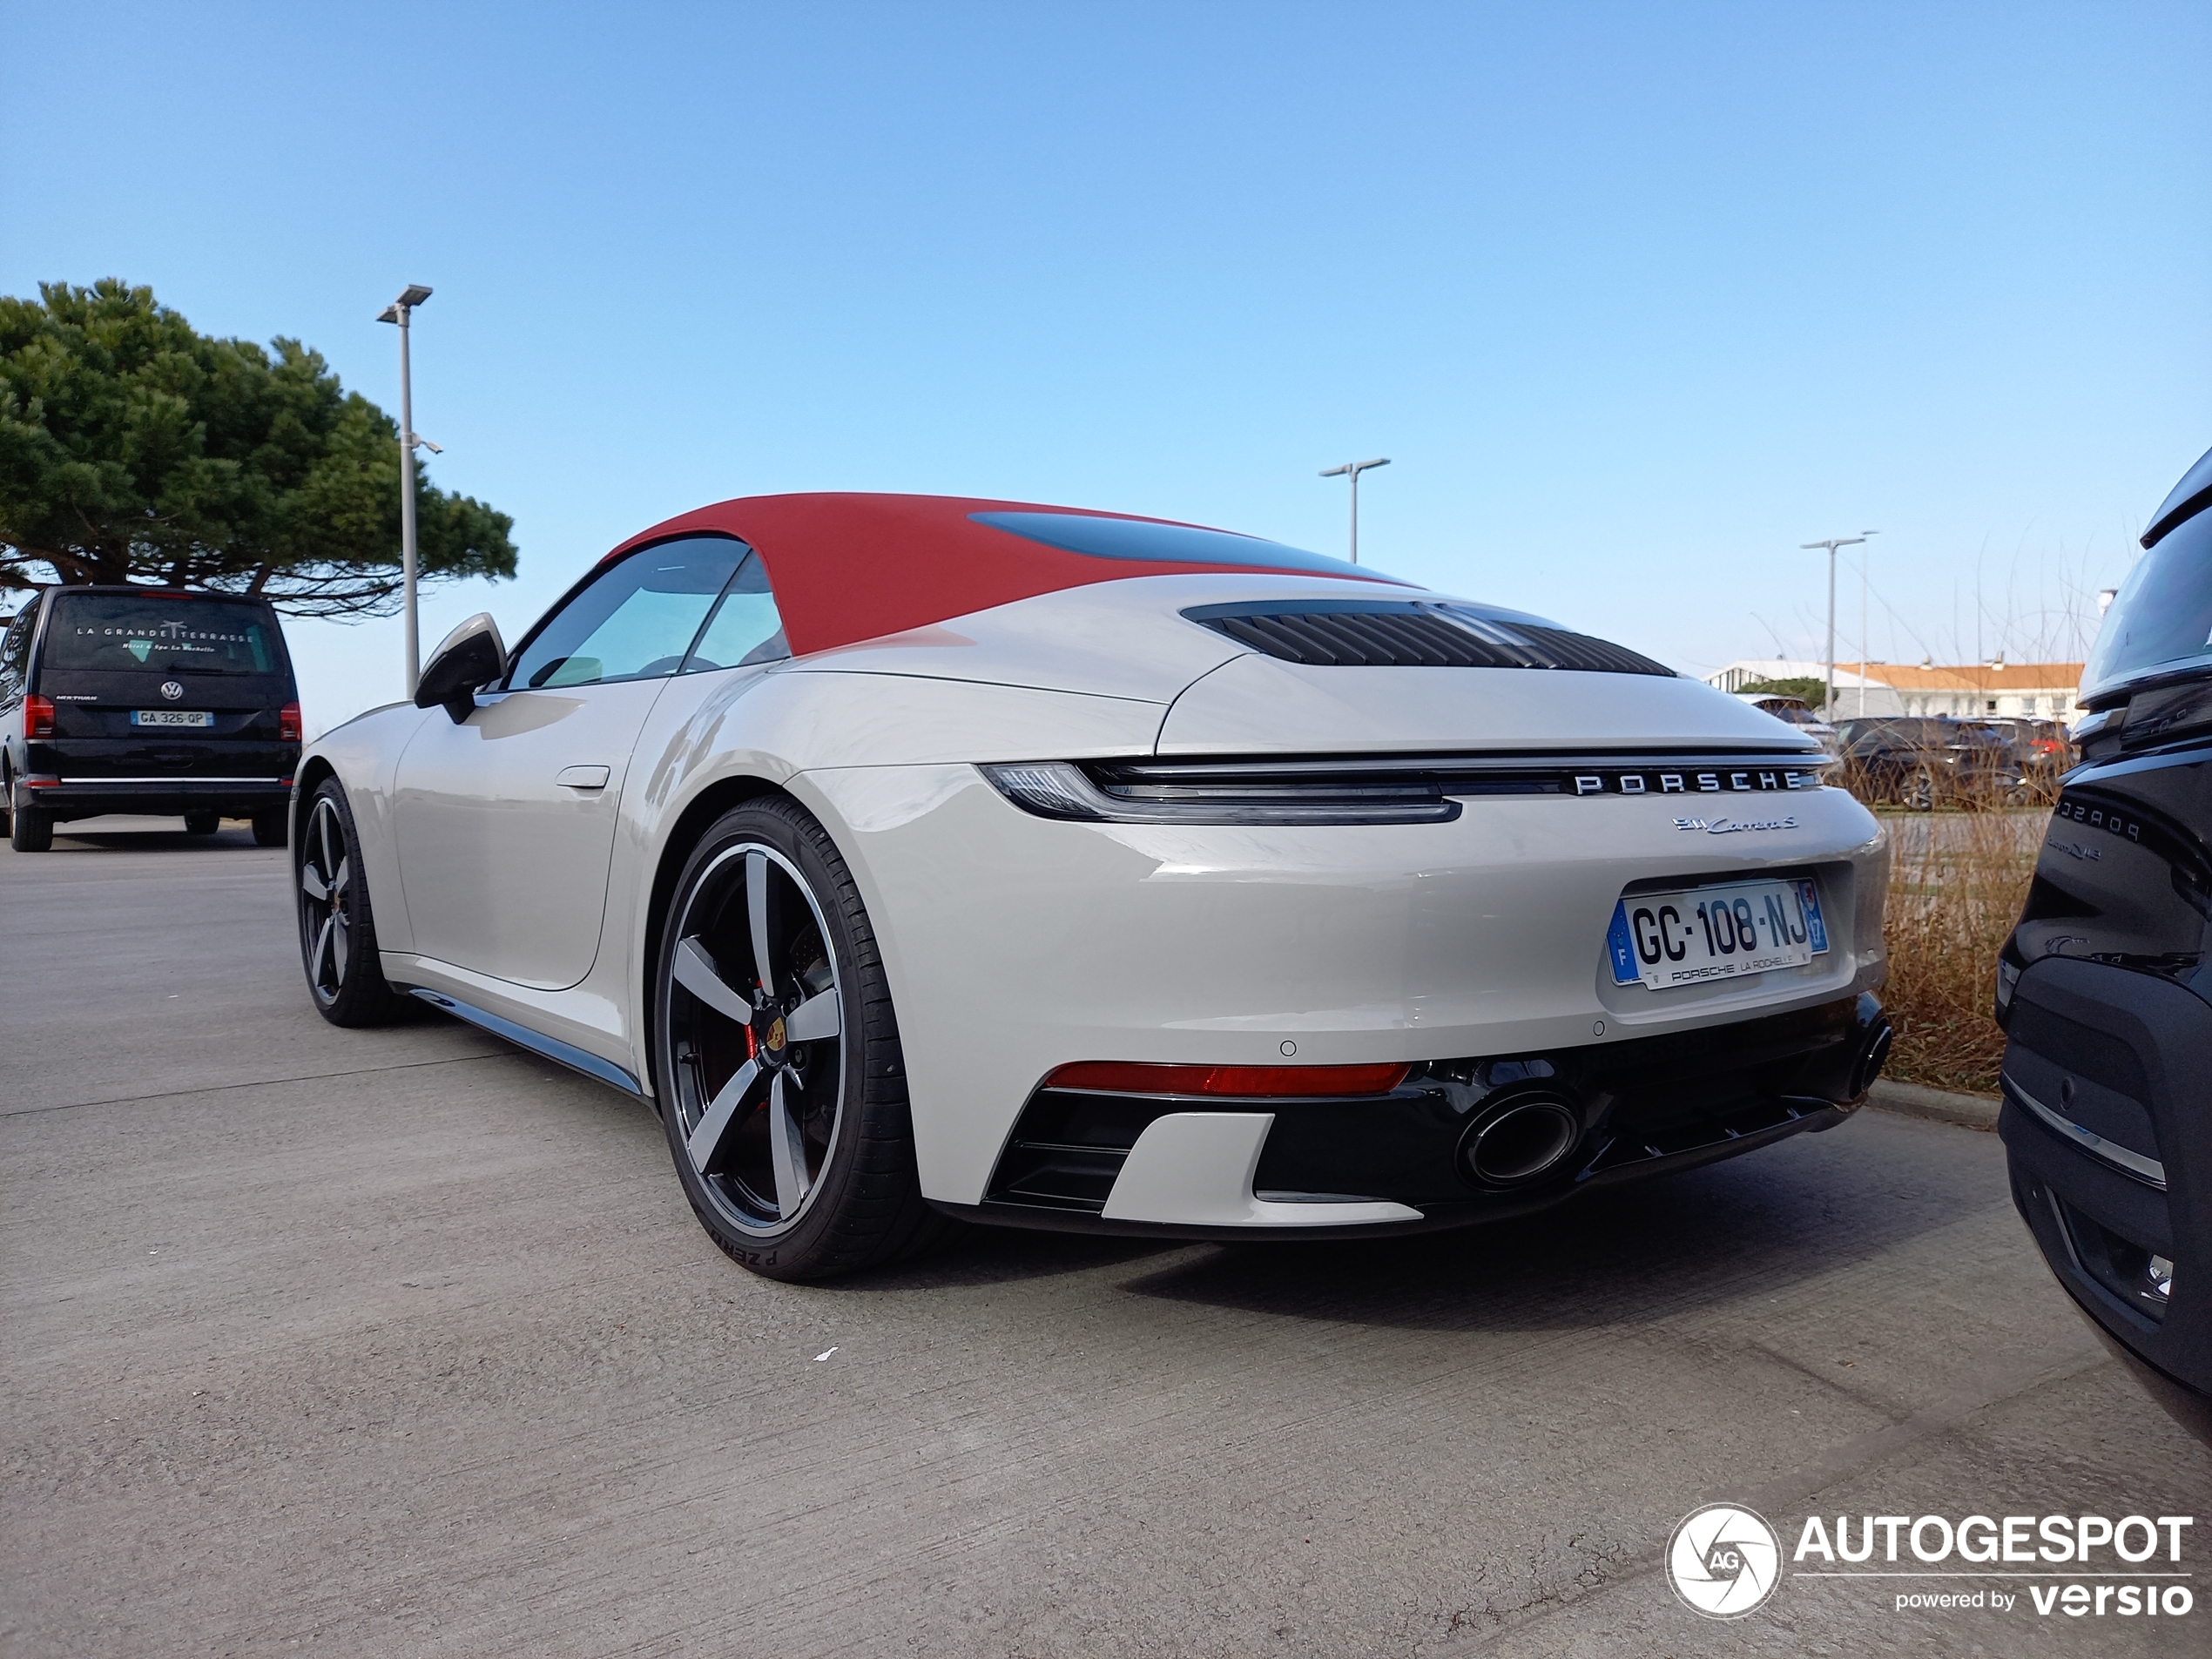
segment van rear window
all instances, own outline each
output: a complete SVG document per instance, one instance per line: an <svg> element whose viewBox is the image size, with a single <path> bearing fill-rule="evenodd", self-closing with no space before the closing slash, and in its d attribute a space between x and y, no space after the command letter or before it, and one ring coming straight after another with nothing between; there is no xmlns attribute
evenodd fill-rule
<svg viewBox="0 0 2212 1659"><path fill-rule="evenodd" d="M66 593L57 594L41 651L42 668L78 671L152 671L164 673L267 674L284 671L285 659L272 615L263 605L247 601Z"/></svg>

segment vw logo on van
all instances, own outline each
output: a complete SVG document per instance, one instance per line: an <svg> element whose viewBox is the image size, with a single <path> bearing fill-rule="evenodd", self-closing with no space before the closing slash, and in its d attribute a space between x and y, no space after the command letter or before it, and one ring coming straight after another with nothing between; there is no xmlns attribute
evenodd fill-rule
<svg viewBox="0 0 2212 1659"><path fill-rule="evenodd" d="M184 694L184 688L180 682L171 680L164 683L159 689L161 696L165 699L174 701L181 699Z"/></svg>

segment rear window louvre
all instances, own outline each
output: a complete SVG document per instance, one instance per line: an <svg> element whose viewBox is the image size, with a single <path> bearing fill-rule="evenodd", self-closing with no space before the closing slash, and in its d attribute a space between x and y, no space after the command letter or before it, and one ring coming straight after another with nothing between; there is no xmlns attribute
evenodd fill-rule
<svg viewBox="0 0 2212 1659"><path fill-rule="evenodd" d="M1309 665L1522 668L1673 676L1672 670L1608 641L1516 618L1507 619L1453 606L1411 604L1322 604L1305 605L1204 607L1183 612L1187 618L1270 657Z"/></svg>

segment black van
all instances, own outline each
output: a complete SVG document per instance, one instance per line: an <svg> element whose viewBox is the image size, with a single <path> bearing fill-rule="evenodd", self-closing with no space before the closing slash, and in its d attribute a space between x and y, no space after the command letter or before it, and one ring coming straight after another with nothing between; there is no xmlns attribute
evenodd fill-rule
<svg viewBox="0 0 2212 1659"><path fill-rule="evenodd" d="M42 590L0 635L0 808L16 851L48 850L56 821L111 813L182 814L188 833L212 834L224 817L250 818L258 845L284 844L288 799L302 740L296 686L278 617L265 598L136 587L60 587Z"/></svg>
<svg viewBox="0 0 2212 1659"><path fill-rule="evenodd" d="M2142 538L2146 551L2114 601L2085 671L2079 699L2092 712L2074 728L2082 763L2064 776L2023 914L1998 963L1998 1017L2006 1032L2000 1121L2015 1200L2055 1275L2099 1331L2176 1417L2212 1444L2212 452L2175 489Z"/></svg>

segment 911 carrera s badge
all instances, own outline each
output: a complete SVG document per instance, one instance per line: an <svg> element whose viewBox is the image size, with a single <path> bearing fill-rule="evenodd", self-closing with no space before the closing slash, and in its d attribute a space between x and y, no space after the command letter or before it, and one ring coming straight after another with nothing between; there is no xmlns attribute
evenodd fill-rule
<svg viewBox="0 0 2212 1659"><path fill-rule="evenodd" d="M785 1021L779 1016L770 1024L765 1037L766 1047L773 1050L781 1050L786 1044L786 1029Z"/></svg>

